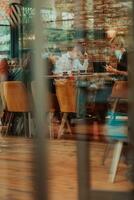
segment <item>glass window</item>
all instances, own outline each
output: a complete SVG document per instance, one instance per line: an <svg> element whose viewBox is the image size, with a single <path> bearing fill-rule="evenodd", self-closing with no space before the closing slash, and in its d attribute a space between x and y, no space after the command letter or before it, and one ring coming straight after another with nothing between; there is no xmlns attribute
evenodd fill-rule
<svg viewBox="0 0 134 200"><path fill-rule="evenodd" d="M0 59L2 58L9 57L10 53L10 29L8 17L8 5L6 1L1 1L0 4Z"/></svg>
<svg viewBox="0 0 134 200"><path fill-rule="evenodd" d="M62 14L63 24L63 28L68 28L66 29L71 28L73 27L74 17L74 13L67 12L63 12Z"/></svg>
<svg viewBox="0 0 134 200"><path fill-rule="evenodd" d="M4 26L0 25L0 58L4 58L2 57L6 58L4 57L9 57L10 53L10 27L8 26L2 25Z"/></svg>
<svg viewBox="0 0 134 200"><path fill-rule="evenodd" d="M8 16L9 8L8 1L6 0L0 0L0 24L4 24L9 25Z"/></svg>
<svg viewBox="0 0 134 200"><path fill-rule="evenodd" d="M5 11L6 10L0 10L0 24L10 25L9 24L9 23L7 15Z"/></svg>
<svg viewBox="0 0 134 200"><path fill-rule="evenodd" d="M29 48L30 50L33 43L34 37L33 31L32 22L32 21L35 11L36 10L32 8L31 3L32 2L25 1L23 8L23 33L22 32L23 36L22 35L23 39L23 52L27 51L25 52L29 51Z"/></svg>

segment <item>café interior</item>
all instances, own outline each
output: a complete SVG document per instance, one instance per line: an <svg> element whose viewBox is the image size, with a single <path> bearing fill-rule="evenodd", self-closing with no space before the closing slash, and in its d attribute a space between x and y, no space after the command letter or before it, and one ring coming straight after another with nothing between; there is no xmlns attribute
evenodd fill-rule
<svg viewBox="0 0 134 200"><path fill-rule="evenodd" d="M129 196L133 190L134 176L134 161L132 152L134 148L128 125L128 67L131 67L128 57L129 49L132 43L131 36L133 21L130 13L133 12L133 1L113 0L49 0L44 1L18 0L11 1L7 0L1 0L0 3L0 165L1 171L0 186L0 200L21 200L46 199L59 200L63 199L78 200L88 200L91 193L92 199L104 198L109 194L118 197L119 193Z"/></svg>

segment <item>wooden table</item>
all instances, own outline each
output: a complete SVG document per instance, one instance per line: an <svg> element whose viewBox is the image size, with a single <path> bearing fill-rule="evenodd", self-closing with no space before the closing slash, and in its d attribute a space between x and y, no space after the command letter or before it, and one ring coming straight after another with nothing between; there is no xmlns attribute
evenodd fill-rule
<svg viewBox="0 0 134 200"><path fill-rule="evenodd" d="M71 78L69 79L74 78L75 80L80 79L89 80L94 78L98 78L96 79L100 78L104 78L109 80L110 79L112 78L110 77L114 75L110 73L90 73L86 74L84 73L82 74L67 75L60 75L62 74L56 75L57 74L53 75L44 75L43 77L50 79L58 79L56 78L61 79Z"/></svg>
<svg viewBox="0 0 134 200"><path fill-rule="evenodd" d="M82 73L84 74L66 75L48 75L44 76L45 78L50 79L62 79L60 80L67 79L73 80L76 82L77 92L77 116L78 118L82 118L86 116L86 104L89 103L88 97L90 94L91 93L95 95L96 92L101 89L103 90L104 88L105 82L113 81L115 78L115 74L113 77L113 74L109 73L92 73L88 74Z"/></svg>

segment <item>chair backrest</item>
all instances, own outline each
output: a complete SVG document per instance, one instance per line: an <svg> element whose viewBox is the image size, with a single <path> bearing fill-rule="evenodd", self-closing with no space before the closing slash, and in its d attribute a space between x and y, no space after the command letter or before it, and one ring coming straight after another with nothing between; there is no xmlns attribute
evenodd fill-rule
<svg viewBox="0 0 134 200"><path fill-rule="evenodd" d="M112 91L111 97L113 98L128 99L128 81L116 81L114 84Z"/></svg>
<svg viewBox="0 0 134 200"><path fill-rule="evenodd" d="M63 80L58 79L60 80L55 80L56 89L56 93L60 108L61 112L71 112L75 113L76 111L76 84L74 80L62 79Z"/></svg>
<svg viewBox="0 0 134 200"><path fill-rule="evenodd" d="M47 90L47 94L48 100L47 98L48 107L47 112L55 112L56 111L58 107L58 103L56 95L51 93ZM36 93L36 83L37 82L33 81L31 83L31 88L32 92L33 100L35 103ZM46 101L47 100L44 100L44 104Z"/></svg>
<svg viewBox="0 0 134 200"><path fill-rule="evenodd" d="M125 142L128 138L128 117L127 115L116 112L114 113L111 112L110 111L109 116L106 120L106 121L104 129L104 134L106 134L107 140L125 140ZM115 118L110 117L114 114L115 116Z"/></svg>
<svg viewBox="0 0 134 200"><path fill-rule="evenodd" d="M7 110L11 112L29 112L30 110L30 104L28 96L28 93L26 88L24 84L20 81L5 81L7 82L3 82L3 92L6 104Z"/></svg>

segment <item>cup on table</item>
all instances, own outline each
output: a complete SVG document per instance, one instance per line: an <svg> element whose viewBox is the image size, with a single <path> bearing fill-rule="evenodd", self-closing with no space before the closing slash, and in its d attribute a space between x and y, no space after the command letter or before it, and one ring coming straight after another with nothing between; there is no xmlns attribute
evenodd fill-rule
<svg viewBox="0 0 134 200"><path fill-rule="evenodd" d="M63 76L67 76L68 74L69 73L65 71L64 73L63 71Z"/></svg>
<svg viewBox="0 0 134 200"><path fill-rule="evenodd" d="M86 71L87 70L80 70L80 74L84 74Z"/></svg>

